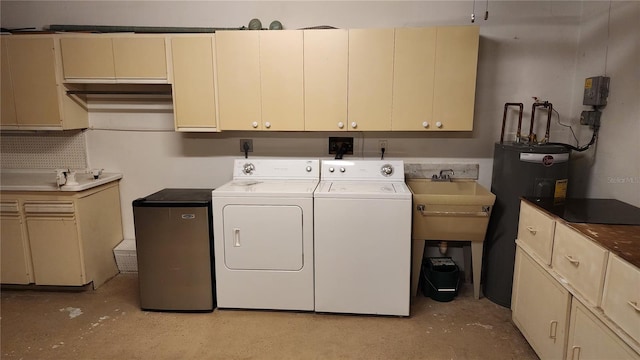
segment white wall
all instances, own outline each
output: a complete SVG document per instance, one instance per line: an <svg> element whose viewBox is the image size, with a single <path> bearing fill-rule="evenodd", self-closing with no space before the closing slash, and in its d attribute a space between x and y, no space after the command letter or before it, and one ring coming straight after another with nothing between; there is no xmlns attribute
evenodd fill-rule
<svg viewBox="0 0 640 360"><path fill-rule="evenodd" d="M472 162L480 164L480 184L490 187L493 144L499 137L503 103L508 102L524 102L525 108L523 127L527 133L533 95L552 102L564 123L572 123L582 145L590 138L590 130L578 125L584 78L605 73L611 77L611 95L603 116L603 123L597 147L575 157L569 191L573 196L617 198L640 207L640 149L639 66L640 2L611 1L611 19L609 23L609 1L489 1L489 21L482 20L485 3L478 1L476 5L476 24L480 26L481 37L478 70L474 132L460 134L384 133L349 133L356 138L356 157L376 157L378 139L388 139L388 157L437 162ZM277 18L288 29L320 25L349 28L454 25L470 24L472 1L172 1L4 1L0 2L0 21L3 27L43 27L53 24L146 26L245 27L251 18L261 18L264 27ZM232 159L240 156L238 139L249 138L254 140L255 156L326 157L327 138L331 133L282 133L228 132L217 134L187 134L170 131L124 131L91 129L86 131L89 166L125 173L121 185L125 238L134 238L131 200L166 187L216 187L230 179ZM110 123L142 124L157 129L171 128L171 115L166 113L127 114L91 113L89 122L98 129ZM572 142L572 137L567 129L558 125L554 116L551 141ZM506 131L509 138L515 131L515 117L511 117ZM543 126L543 115L536 120Z"/></svg>
<svg viewBox="0 0 640 360"><path fill-rule="evenodd" d="M584 78L601 75L605 75L611 77L610 92L607 105L602 111L602 123L596 149L580 155L575 154L570 188L572 195L597 198L615 198L640 207L640 28L640 2L588 2L584 3L583 19L580 28L580 35L577 55L575 88L579 89L584 83ZM590 108L582 106L582 92L577 92L574 97L574 114ZM591 131L584 127L580 127L581 138L588 139Z"/></svg>

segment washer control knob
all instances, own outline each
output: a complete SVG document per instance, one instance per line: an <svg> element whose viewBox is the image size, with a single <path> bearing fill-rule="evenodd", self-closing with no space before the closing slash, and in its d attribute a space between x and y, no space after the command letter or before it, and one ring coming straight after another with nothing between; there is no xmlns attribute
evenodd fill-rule
<svg viewBox="0 0 640 360"><path fill-rule="evenodd" d="M443 124L440 122L436 122L436 127L441 128L442 128Z"/></svg>
<svg viewBox="0 0 640 360"><path fill-rule="evenodd" d="M311 166L307 166L306 169L307 172L311 172L312 171L312 167Z"/></svg>
<svg viewBox="0 0 640 360"><path fill-rule="evenodd" d="M344 173L346 170L344 167L341 167L340 170L340 172Z"/></svg>
<svg viewBox="0 0 640 360"><path fill-rule="evenodd" d="M391 176L393 173L393 168L390 164L386 164L381 167L381 174L384 176Z"/></svg>
<svg viewBox="0 0 640 360"><path fill-rule="evenodd" d="M356 127L357 129L357 121L356 123L355 121L351 123L351 127L355 129Z"/></svg>
<svg viewBox="0 0 640 360"><path fill-rule="evenodd" d="M243 167L243 173L247 174L251 174L255 168L255 166L251 163L245 163Z"/></svg>
<svg viewBox="0 0 640 360"><path fill-rule="evenodd" d="M429 123L425 121L422 123L422 125L424 128L428 128L429 127Z"/></svg>
<svg viewBox="0 0 640 360"><path fill-rule="evenodd" d="M338 125L337 123L338 128L343 129L344 127L344 123L342 122L338 122Z"/></svg>
<svg viewBox="0 0 640 360"><path fill-rule="evenodd" d="M258 122L254 122L256 121L252 122L252 124L251 124L253 128L257 128L258 126Z"/></svg>
<svg viewBox="0 0 640 360"><path fill-rule="evenodd" d="M328 169L330 173L332 173L336 170L332 167L331 167Z"/></svg>
<svg viewBox="0 0 640 360"><path fill-rule="evenodd" d="M265 126L267 129L271 127L271 123L269 122L265 122Z"/></svg>

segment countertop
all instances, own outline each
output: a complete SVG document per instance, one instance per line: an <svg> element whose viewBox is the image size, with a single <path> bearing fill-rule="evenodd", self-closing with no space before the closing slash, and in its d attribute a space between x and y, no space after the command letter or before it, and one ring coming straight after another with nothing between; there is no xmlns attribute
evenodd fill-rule
<svg viewBox="0 0 640 360"><path fill-rule="evenodd" d="M523 198L523 200L543 211L557 220L572 228L592 240L636 267L640 268L640 226L636 225L627 225L607 224L583 222L574 222L563 219L562 215L548 206L545 206L544 202L528 198ZM584 202L584 198L579 200L583 202L583 206L589 206L589 203L596 204L599 202ZM640 209L627 204L626 205L634 209L640 210ZM629 212L625 212L624 218Z"/></svg>
<svg viewBox="0 0 640 360"><path fill-rule="evenodd" d="M3 169L0 174L0 191L82 191L104 184L121 179L124 176L120 173L103 172L96 180L89 172L80 170L76 174L77 185L68 185L58 186L56 179L56 171L52 169Z"/></svg>

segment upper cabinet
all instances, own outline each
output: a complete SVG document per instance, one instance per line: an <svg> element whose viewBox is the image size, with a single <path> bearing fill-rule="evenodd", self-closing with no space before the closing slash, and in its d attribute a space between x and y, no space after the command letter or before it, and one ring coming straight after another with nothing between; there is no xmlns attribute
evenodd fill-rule
<svg viewBox="0 0 640 360"><path fill-rule="evenodd" d="M305 130L318 131L347 131L347 126L348 50L349 39L347 30L339 29L331 29L329 30L304 30L304 112Z"/></svg>
<svg viewBox="0 0 640 360"><path fill-rule="evenodd" d="M360 131L377 130L391 130L392 97L393 77L394 37L394 29L349 29L348 63L348 129Z"/></svg>
<svg viewBox="0 0 640 360"><path fill-rule="evenodd" d="M66 89L61 83L61 76L59 70L59 49L56 37L39 35L2 36L2 75L2 129L55 130L86 128L88 123L86 110L81 103L66 93Z"/></svg>
<svg viewBox="0 0 640 360"><path fill-rule="evenodd" d="M216 34L220 127L223 130L304 130L303 72L303 37L301 31L285 31L223 31Z"/></svg>
<svg viewBox="0 0 640 360"><path fill-rule="evenodd" d="M211 34L204 35L190 35L178 36L171 38L171 48L173 73L173 103L175 126L176 131L217 131L217 126L215 81L214 76L215 36Z"/></svg>
<svg viewBox="0 0 640 360"><path fill-rule="evenodd" d="M62 58L64 81L70 83L168 83L167 56L165 42L165 36L148 35L130 35L118 37L107 37L100 35L89 35L85 36L65 36L61 38Z"/></svg>
<svg viewBox="0 0 640 360"><path fill-rule="evenodd" d="M432 130L437 131L469 131L473 129L473 121L479 37L479 28L475 26L457 26L453 27L411 28L396 28L395 39L392 129L402 131Z"/></svg>
<svg viewBox="0 0 640 360"><path fill-rule="evenodd" d="M436 44L435 61L433 107L433 119L436 129L444 131L472 131L473 123L479 40L479 26L453 26L451 27L438 27Z"/></svg>

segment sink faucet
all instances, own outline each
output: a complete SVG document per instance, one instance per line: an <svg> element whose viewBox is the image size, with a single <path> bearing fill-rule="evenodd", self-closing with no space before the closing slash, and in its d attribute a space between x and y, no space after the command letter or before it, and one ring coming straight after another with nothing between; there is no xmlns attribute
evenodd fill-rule
<svg viewBox="0 0 640 360"><path fill-rule="evenodd" d="M444 182L451 181L451 176L455 174L453 169L444 169L440 171L439 175L434 174L432 177L432 181L442 181Z"/></svg>

